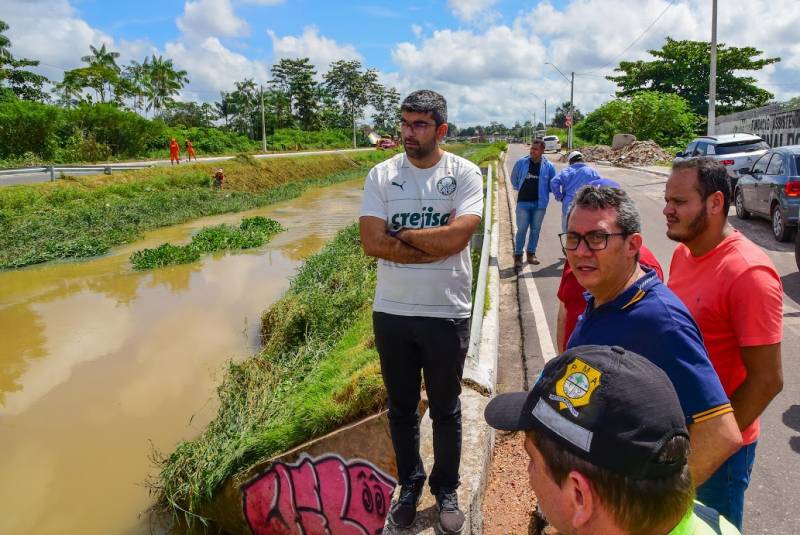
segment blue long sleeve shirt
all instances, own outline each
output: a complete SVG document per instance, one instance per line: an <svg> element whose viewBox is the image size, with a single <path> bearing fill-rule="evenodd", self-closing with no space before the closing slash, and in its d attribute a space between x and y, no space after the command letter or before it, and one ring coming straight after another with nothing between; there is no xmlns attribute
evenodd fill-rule
<svg viewBox="0 0 800 535"><path fill-rule="evenodd" d="M596 179L602 178L596 170L585 163L581 162L577 162L564 169L553 178L550 184L550 188L556 200L562 201L562 213L566 214L577 191L583 186Z"/></svg>
<svg viewBox="0 0 800 535"><path fill-rule="evenodd" d="M539 175L539 199L536 201L527 201L519 202L520 205L529 205L536 208L545 209L548 205L551 188L551 181L556 174L555 166L543 155L541 161ZM531 157L528 155L518 160L514 165L511 176L511 182L514 190L519 191L521 186L527 176Z"/></svg>

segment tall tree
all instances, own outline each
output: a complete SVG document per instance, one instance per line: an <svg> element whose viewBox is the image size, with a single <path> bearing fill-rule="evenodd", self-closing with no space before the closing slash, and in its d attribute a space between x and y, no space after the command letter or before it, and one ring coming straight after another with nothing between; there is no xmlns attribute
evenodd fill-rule
<svg viewBox="0 0 800 535"><path fill-rule="evenodd" d="M631 96L640 90L653 90L665 93L675 93L686 99L695 113L703 117L707 117L708 83L710 72L710 43L703 41L677 40L667 37L666 43L661 50L648 51L655 59L651 61L623 61L614 71L622 74L606 77L620 86L616 96ZM717 46L716 110L721 115L765 105L774 95L755 85L756 78L737 75L742 71L756 71L780 61L779 57L758 58L763 52L752 47L728 47L720 42Z"/></svg>
<svg viewBox="0 0 800 535"><path fill-rule="evenodd" d="M106 94L113 100L116 94L116 89L119 85L121 70L115 61L121 55L115 51L107 50L105 42L99 49L93 45L89 46L91 54L83 56L80 60L88 64L88 67L82 69L82 75L88 80L93 83L89 86L97 91L100 102L106 102Z"/></svg>
<svg viewBox="0 0 800 535"><path fill-rule="evenodd" d="M552 125L559 128L566 128L566 118L570 108L570 101L566 101L557 107L551 121ZM584 114L577 108L574 108L573 113L573 126L579 122L584 118Z"/></svg>
<svg viewBox="0 0 800 535"><path fill-rule="evenodd" d="M10 50L11 42L3 33L9 29L9 25L0 19L0 88L6 88L18 98L43 102L49 99L43 88L44 84L50 80L45 77L25 68L39 66L39 61L22 58L14 58Z"/></svg>
<svg viewBox="0 0 800 535"><path fill-rule="evenodd" d="M376 90L371 103L375 111L372 117L376 131L386 134L395 134L397 130L400 119L400 94L395 88L383 88L383 90Z"/></svg>
<svg viewBox="0 0 800 535"><path fill-rule="evenodd" d="M362 117L364 109L369 103L371 97L382 89L377 79L377 71L373 69L362 70L362 64L357 60L340 60L331 64L329 71L324 76L325 84L341 103L351 121L353 130L353 146L356 147L356 122L358 118Z"/></svg>
<svg viewBox="0 0 800 535"><path fill-rule="evenodd" d="M165 59L154 54L151 58L146 58L144 64L146 71L147 83L146 96L148 101L147 110L153 109L155 116L159 116L166 105L173 101L173 96L177 95L180 91L189 81L186 70L176 70L171 59Z"/></svg>
<svg viewBox="0 0 800 535"><path fill-rule="evenodd" d="M122 69L123 77L127 83L128 96L132 99L133 109L140 113L144 111L148 85L150 84L148 68L143 64L136 61L131 61L131 63Z"/></svg>
<svg viewBox="0 0 800 535"><path fill-rule="evenodd" d="M283 58L271 68L272 78L270 84L273 88L286 94L289 99L292 115L296 117L300 127L306 130L314 129L318 126L317 109L318 105L317 94L317 83L314 78L317 73L313 66L308 58L293 59Z"/></svg>

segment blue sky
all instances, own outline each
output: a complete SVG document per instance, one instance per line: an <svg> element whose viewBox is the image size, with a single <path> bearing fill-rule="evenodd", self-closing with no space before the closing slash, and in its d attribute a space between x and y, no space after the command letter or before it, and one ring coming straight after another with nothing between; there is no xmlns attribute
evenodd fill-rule
<svg viewBox="0 0 800 535"><path fill-rule="evenodd" d="M569 85L546 62L554 62L563 72L576 71L575 105L587 112L613 97L615 86L603 78L619 60L647 59L646 49L661 47L667 35L680 39L708 40L710 33L710 0L555 0L528 1L492 0L378 1L337 2L309 0L0 0L0 15L9 25L14 55L42 60L40 71L58 82L66 69L77 67L90 44L104 44L121 53L122 64L155 53L171 58L178 67L188 71L191 82L180 97L189 100L212 100L246 76L266 84L270 66L282 57L309 57L321 74L336 59L357 59L378 70L382 81L405 93L425 86L439 91L448 98L451 117L459 125L499 121L507 123L543 115L546 100L550 117L556 104L569 99ZM800 46L795 35L800 23L798 0L720 0L719 41L738 46L754 46L783 61L756 74L761 84L781 100L800 94Z"/></svg>

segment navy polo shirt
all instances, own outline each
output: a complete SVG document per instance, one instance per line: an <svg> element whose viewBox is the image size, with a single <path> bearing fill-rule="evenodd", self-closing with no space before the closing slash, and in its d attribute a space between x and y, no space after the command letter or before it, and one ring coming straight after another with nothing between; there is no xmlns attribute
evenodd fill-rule
<svg viewBox="0 0 800 535"><path fill-rule="evenodd" d="M728 412L733 412L730 403L710 362L698 327L685 306L673 292L659 280L654 270L646 270L645 275L613 300L595 308L593 299L589 293L585 294L588 305L568 343L568 348L586 344L607 345L617 345L647 358L662 369L672 381L688 424L704 421Z"/></svg>

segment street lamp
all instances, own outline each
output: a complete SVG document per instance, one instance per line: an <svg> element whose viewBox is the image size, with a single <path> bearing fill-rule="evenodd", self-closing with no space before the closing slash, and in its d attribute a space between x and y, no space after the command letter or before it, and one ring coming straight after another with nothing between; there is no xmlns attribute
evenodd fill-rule
<svg viewBox="0 0 800 535"><path fill-rule="evenodd" d="M569 108L570 106L568 117L569 117L568 144L568 149L573 149L573 128L572 124L574 111L573 101L574 97L574 79L575 73L571 71L571 78L569 78L554 64L550 62L545 62L545 64L551 65L566 81L570 83L570 101Z"/></svg>

